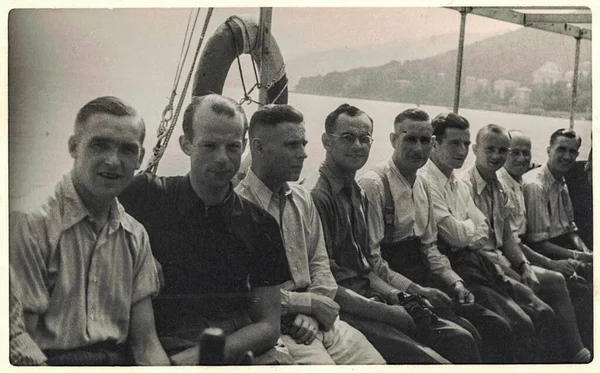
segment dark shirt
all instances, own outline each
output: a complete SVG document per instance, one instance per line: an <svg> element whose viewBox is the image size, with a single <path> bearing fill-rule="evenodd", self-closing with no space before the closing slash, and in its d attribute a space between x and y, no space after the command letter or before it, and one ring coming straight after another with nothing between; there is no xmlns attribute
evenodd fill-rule
<svg viewBox="0 0 600 373"><path fill-rule="evenodd" d="M162 336L176 334L180 330L206 327L202 320L217 321L241 316L248 311L250 290L254 287L271 286L283 283L291 278L278 225L270 215L237 195L232 188L224 202L218 205L207 207L192 189L189 176L159 177L149 174L137 175L133 182L119 198L128 213L144 225L150 237L152 252L162 267L165 285L161 293L153 302L158 333Z"/></svg>
<svg viewBox="0 0 600 373"><path fill-rule="evenodd" d="M325 165L322 165L319 170L320 175L316 184L311 193L320 216L324 230L325 241L330 259L331 270L336 280L340 285L348 287L344 284L355 284L357 279L369 273L371 269L366 258L365 253L369 246L368 226L366 221L367 213L367 197L355 181L346 185Z"/></svg>

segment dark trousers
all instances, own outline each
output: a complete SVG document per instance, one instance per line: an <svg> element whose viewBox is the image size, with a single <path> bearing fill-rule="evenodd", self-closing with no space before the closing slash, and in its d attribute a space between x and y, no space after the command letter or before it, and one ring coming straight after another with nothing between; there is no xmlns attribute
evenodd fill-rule
<svg viewBox="0 0 600 373"><path fill-rule="evenodd" d="M417 342L391 325L374 320L365 318L347 313L342 311L339 318L358 330L362 332L369 341L379 352L387 362L389 364L435 364L448 363L448 361L431 348Z"/></svg>
<svg viewBox="0 0 600 373"><path fill-rule="evenodd" d="M451 309L434 311L439 315L461 326L470 332L478 343L480 348L482 361L486 363L514 363L514 353L511 341L512 335L512 328L506 318L490 309L483 303L456 306ZM432 275L424 258L420 251L421 242L417 239L389 245L382 245L382 255L393 270L402 274L420 285L438 288L449 292L446 285ZM481 299L473 289L468 288L475 293L477 299Z"/></svg>
<svg viewBox="0 0 600 373"><path fill-rule="evenodd" d="M441 310L434 309L440 320L427 328L421 328L416 339L428 345L454 363L473 363L481 361L479 350L482 340L480 333L472 323L461 315L457 315L452 309ZM387 261L390 268L417 283L424 286L431 286L432 278L425 259L420 251L421 243L417 237L413 239L392 244L382 244L382 257ZM479 312L484 312L483 307L474 307L468 311L462 311L463 315L472 317ZM486 315L488 322L492 322L495 316L491 312ZM454 338L464 345L457 349L457 343L450 341ZM498 323L504 323L497 315Z"/></svg>
<svg viewBox="0 0 600 373"><path fill-rule="evenodd" d="M53 366L126 366L131 365L131 361L124 344L117 344L113 341L105 341L88 346L69 350L45 350L43 351L47 358L46 365Z"/></svg>

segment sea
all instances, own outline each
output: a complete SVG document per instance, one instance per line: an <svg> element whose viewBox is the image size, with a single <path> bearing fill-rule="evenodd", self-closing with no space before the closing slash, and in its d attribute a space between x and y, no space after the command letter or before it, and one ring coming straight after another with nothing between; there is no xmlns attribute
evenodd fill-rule
<svg viewBox="0 0 600 373"><path fill-rule="evenodd" d="M67 150L67 141L72 132L76 109L72 109L71 118L65 118L65 122L26 127L16 130L12 126L9 135L9 187L10 209L15 208L26 199L38 195L47 195L65 172L71 168L72 162ZM307 188L313 186L317 179L319 166L325 158L325 152L321 142L321 136L324 131L324 121L327 115L341 104L346 103L357 106L369 115L374 121L373 143L368 161L360 173L389 158L393 150L389 140L389 135L393 130L393 123L395 116L405 109L417 107L417 104L378 101L352 98L330 97L305 94L289 93L288 102L304 114L308 144L306 148L308 157L305 161L300 180ZM459 113L468 119L471 125L471 135L473 143L476 132L485 125L492 123L501 125L508 129L519 129L531 137L533 146L532 153L534 163L544 163L548 157L546 151L551 133L557 129L569 127L568 119L469 109L460 109ZM178 138L182 131L179 122L156 173L164 176L185 174L189 169L189 159L184 155L179 147ZM580 149L580 159L586 159L591 146L592 121L577 120L573 128L582 136L582 145ZM147 133L145 142L146 154L144 168L156 142L156 131L161 118L145 118ZM432 117L440 113L452 111L447 107L420 105L420 109L424 110ZM236 98L243 97L241 89L225 89L224 94ZM244 104L244 108L249 118L256 109L256 104ZM474 162L474 152L470 151L463 168L471 166ZM157 103L163 106L167 103Z"/></svg>

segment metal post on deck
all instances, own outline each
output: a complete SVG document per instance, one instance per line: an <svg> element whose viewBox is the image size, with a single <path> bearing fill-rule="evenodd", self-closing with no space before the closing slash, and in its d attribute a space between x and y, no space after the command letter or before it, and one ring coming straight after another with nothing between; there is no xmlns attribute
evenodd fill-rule
<svg viewBox="0 0 600 373"><path fill-rule="evenodd" d="M575 38L576 40L576 45L574 67L573 71L572 90L572 97L570 117L570 126L569 124L570 129L574 129L574 119L575 109L577 101L578 75L579 66L580 52L581 36Z"/></svg>
<svg viewBox="0 0 600 373"><path fill-rule="evenodd" d="M457 58L457 64L455 80L454 104L453 109L453 113L458 113L460 100L461 83L462 69L463 55L464 47L465 29L467 12L467 8L461 8L460 12L461 16L461 23L460 28L458 49Z"/></svg>
<svg viewBox="0 0 600 373"><path fill-rule="evenodd" d="M272 8L268 7L261 7L260 10L259 27L258 38L257 42L260 49L260 61L265 61L265 56L269 53L271 32L272 14ZM266 70L259 65L260 73L260 78L259 101L261 105L268 104L268 97L267 93L268 89L268 78Z"/></svg>

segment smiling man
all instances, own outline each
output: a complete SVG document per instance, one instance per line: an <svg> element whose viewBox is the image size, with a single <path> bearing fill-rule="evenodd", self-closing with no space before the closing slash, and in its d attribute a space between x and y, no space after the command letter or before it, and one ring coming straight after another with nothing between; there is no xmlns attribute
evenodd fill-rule
<svg viewBox="0 0 600 373"><path fill-rule="evenodd" d="M527 209L527 231L526 238L533 248L543 254L556 259L573 259L592 264L593 258L592 251L588 248L578 235L574 217L572 204L564 176L575 164L581 144L581 139L574 130L559 129L551 135L550 144L547 149L549 159L545 165L528 173L524 177L524 192Z"/></svg>
<svg viewBox="0 0 600 373"><path fill-rule="evenodd" d="M225 335L223 361L227 364L237 364L249 350L257 357L255 363L287 363L292 361L284 350L275 347L279 336L279 285L289 279L289 270L276 221L267 214L236 194L230 180L239 169L247 128L247 121L243 108L232 99L215 94L205 96L194 97L184 113L183 134L179 139L182 151L189 157L191 169L186 176L162 177L150 174L140 174L120 197L127 210L147 228L155 257L162 266L165 285L160 295L153 300L158 334L173 363L180 365L198 365L202 353L198 347L205 329L215 327L222 329Z"/></svg>
<svg viewBox="0 0 600 373"><path fill-rule="evenodd" d="M429 346L453 363L475 363L481 361L477 344L480 339L479 333L470 322L455 315L450 311L453 297L457 304L473 303L473 296L465 286L460 276L453 271L448 260L437 248L437 233L430 196L429 186L417 177L417 172L427 161L431 150L432 130L429 114L419 109L407 109L394 118L394 131L390 133L389 139L394 151L390 159L360 176L358 183L365 192L369 204L368 219L369 244L367 258L374 272L393 288L387 299L396 304L400 303L399 294L403 292L420 295L432 303L434 311L445 317L427 325L417 325L417 340ZM449 294L437 288L440 284Z"/></svg>
<svg viewBox="0 0 600 373"><path fill-rule="evenodd" d="M126 213L116 197L131 181L135 170L140 166L144 152L142 146L145 130L143 120L133 108L115 97L100 97L89 102L80 109L75 122L74 135L69 138L68 149L74 161L73 168L57 186L54 194L38 209L28 212L13 212L10 217L10 260L11 286L22 309L26 333L19 333L21 341L33 341L28 351L37 351L34 359L26 359L30 363L46 363L50 365L91 365L168 364L168 360L157 338L150 297L159 293L159 278L150 249L148 235L142 226Z"/></svg>

